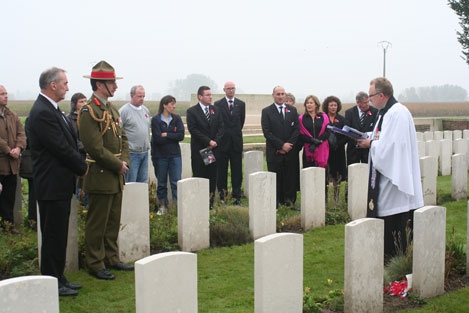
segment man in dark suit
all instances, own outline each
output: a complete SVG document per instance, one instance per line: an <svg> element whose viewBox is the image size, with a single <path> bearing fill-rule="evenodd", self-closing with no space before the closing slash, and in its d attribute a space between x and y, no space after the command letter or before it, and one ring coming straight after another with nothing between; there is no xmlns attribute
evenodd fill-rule
<svg viewBox="0 0 469 313"><path fill-rule="evenodd" d="M361 91L356 96L357 105L345 111L345 120L344 124L363 132L372 132L378 110L375 108L369 105L368 93ZM358 148L356 140L349 138L347 146L347 166L356 163L368 163L368 159L369 149Z"/></svg>
<svg viewBox="0 0 469 313"><path fill-rule="evenodd" d="M215 106L220 113L224 124L224 135L219 143L217 163L217 188L220 195L220 200L224 201L228 192L227 187L228 163L230 163L231 169L232 196L235 200L234 205L242 205L241 200L242 168L243 137L242 130L245 120L245 102L235 97L235 92L236 88L234 82L227 81L224 86L225 97L215 102Z"/></svg>
<svg viewBox="0 0 469 313"><path fill-rule="evenodd" d="M277 86L273 91L274 103L266 107L262 110L261 123L264 135L266 139L266 155L268 171L276 173L277 197L277 205L287 205L294 208L294 201L297 191L295 177L297 163L295 158L299 155L292 150L298 138L299 132L298 114L295 107L285 105L285 91L283 87Z"/></svg>
<svg viewBox="0 0 469 313"><path fill-rule="evenodd" d="M211 104L212 100L212 96L210 88L206 86L199 87L197 95L199 102L187 110L186 115L187 126L191 136L191 165L194 177L209 178L210 204L211 209L213 206L216 184L217 167L216 162L205 165L199 150L206 149L213 151L217 160L217 147L223 136L224 131L223 120L217 108Z"/></svg>
<svg viewBox="0 0 469 313"><path fill-rule="evenodd" d="M58 278L59 296L77 295L81 285L68 282L64 275L68 231L71 202L71 198L75 190L76 177L84 176L87 172L87 165L78 150L76 135L60 110L57 103L65 98L65 94L69 90L67 78L64 70L55 67L42 72L39 81L41 91L30 112L27 125L27 132L33 164L33 177L35 184L34 190L39 205L40 221L42 236L41 263L41 273Z"/></svg>

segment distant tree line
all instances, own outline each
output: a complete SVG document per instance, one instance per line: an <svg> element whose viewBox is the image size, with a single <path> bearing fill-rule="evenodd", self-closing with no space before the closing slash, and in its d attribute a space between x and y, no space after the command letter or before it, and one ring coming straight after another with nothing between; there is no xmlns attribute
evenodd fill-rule
<svg viewBox="0 0 469 313"><path fill-rule="evenodd" d="M446 101L451 102L466 101L468 96L467 91L463 88L459 86L446 84L441 86L417 87L413 87L405 89L398 97L399 101L406 102L437 102Z"/></svg>
<svg viewBox="0 0 469 313"><path fill-rule="evenodd" d="M189 74L186 78L182 79L177 79L171 83L169 89L169 93L174 96L178 100L190 100L191 94L195 94L200 86L209 86L214 94L218 92L218 87L216 83L211 79L207 76L200 74Z"/></svg>

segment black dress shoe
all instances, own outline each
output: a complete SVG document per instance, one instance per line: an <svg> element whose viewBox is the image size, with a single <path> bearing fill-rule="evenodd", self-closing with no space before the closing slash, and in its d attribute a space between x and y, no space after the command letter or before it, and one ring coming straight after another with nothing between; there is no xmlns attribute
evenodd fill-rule
<svg viewBox="0 0 469 313"><path fill-rule="evenodd" d="M73 283L67 281L63 286L64 286L71 289L76 290L78 290L82 288L82 285L81 284Z"/></svg>
<svg viewBox="0 0 469 313"><path fill-rule="evenodd" d="M234 205L239 206L243 206L243 203L240 201L242 200L236 199L234 203Z"/></svg>
<svg viewBox="0 0 469 313"><path fill-rule="evenodd" d="M62 275L59 279L59 287L64 286L71 289L76 290L78 290L82 288L82 285L80 284L72 283L68 281L64 275Z"/></svg>
<svg viewBox="0 0 469 313"><path fill-rule="evenodd" d="M58 289L59 296L77 296L78 294L78 292L77 291L67 287L64 285L60 285Z"/></svg>
<svg viewBox="0 0 469 313"><path fill-rule="evenodd" d="M114 280L115 278L115 276L106 269L102 269L97 272L94 272L93 274L96 278L106 280Z"/></svg>
<svg viewBox="0 0 469 313"><path fill-rule="evenodd" d="M134 266L132 265L128 265L122 262L120 262L112 266L112 268L117 270L124 271L130 271L134 270Z"/></svg>

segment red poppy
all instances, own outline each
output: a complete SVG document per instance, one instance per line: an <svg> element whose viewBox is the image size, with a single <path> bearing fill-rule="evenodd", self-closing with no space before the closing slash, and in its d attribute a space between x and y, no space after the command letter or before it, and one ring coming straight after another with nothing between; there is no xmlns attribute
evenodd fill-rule
<svg viewBox="0 0 469 313"><path fill-rule="evenodd" d="M370 110L369 110L365 113L369 116L373 115L372 114Z"/></svg>
<svg viewBox="0 0 469 313"><path fill-rule="evenodd" d="M285 112L288 113L290 112L290 109L289 111L286 107L285 110Z"/></svg>
<svg viewBox="0 0 469 313"><path fill-rule="evenodd" d="M210 114L214 114L214 110L212 110L214 109L210 110Z"/></svg>

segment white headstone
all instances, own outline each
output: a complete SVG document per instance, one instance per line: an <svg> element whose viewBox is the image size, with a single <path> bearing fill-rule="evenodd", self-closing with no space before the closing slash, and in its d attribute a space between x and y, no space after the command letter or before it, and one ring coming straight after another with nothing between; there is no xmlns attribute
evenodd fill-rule
<svg viewBox="0 0 469 313"><path fill-rule="evenodd" d="M422 188L424 201L424 205L436 205L437 187L437 179L438 173L437 158L430 156L420 158L420 169L422 180Z"/></svg>
<svg viewBox="0 0 469 313"><path fill-rule="evenodd" d="M244 195L249 199L249 175L253 173L263 171L264 169L264 155L262 151L248 151L244 153L244 180L243 178L244 186Z"/></svg>
<svg viewBox="0 0 469 313"><path fill-rule="evenodd" d="M434 139L433 135L433 131L425 131L424 134L424 141L429 141Z"/></svg>
<svg viewBox="0 0 469 313"><path fill-rule="evenodd" d="M67 245L66 259L65 268L65 272L73 272L79 270L79 264L78 241L78 200L74 194L71 201L71 208L69 221L69 225Z"/></svg>
<svg viewBox="0 0 469 313"><path fill-rule="evenodd" d="M348 166L348 212L350 216L351 220L354 220L366 217L367 210L368 190L368 181L369 169L368 164L364 163L356 163Z"/></svg>
<svg viewBox="0 0 469 313"><path fill-rule="evenodd" d="M14 217L13 221L15 225L21 225L23 224L22 205L23 200L22 193L22 183L20 175L17 175L17 185L15 195L15 200L13 212L14 214L13 218Z"/></svg>
<svg viewBox="0 0 469 313"><path fill-rule="evenodd" d="M118 239L120 260L126 263L135 261L142 258L150 255L150 246L149 207L148 183L126 183L123 193L120 230Z"/></svg>
<svg viewBox="0 0 469 313"><path fill-rule="evenodd" d="M255 313L275 313L296 312L301 313L303 305L303 235L298 234L280 233L266 236L255 241L255 250L254 254L255 270L254 292L255 300Z"/></svg>
<svg viewBox="0 0 469 313"><path fill-rule="evenodd" d="M469 139L469 129L466 129L462 131L462 138L465 139Z"/></svg>
<svg viewBox="0 0 469 313"><path fill-rule="evenodd" d="M467 167L466 154L456 154L452 156L452 190L451 197L457 200L467 199Z"/></svg>
<svg viewBox="0 0 469 313"><path fill-rule="evenodd" d="M462 139L462 131L460 130L453 130L453 140Z"/></svg>
<svg viewBox="0 0 469 313"><path fill-rule="evenodd" d="M48 276L27 276L21 277L7 279L0 281L0 311L3 313L59 313L58 283L56 278Z"/></svg>
<svg viewBox="0 0 469 313"><path fill-rule="evenodd" d="M181 312L198 313L197 284L197 255L192 253L184 252L168 252L150 256L136 262L135 265L135 284L136 306L136 313L171 312Z"/></svg>
<svg viewBox="0 0 469 313"><path fill-rule="evenodd" d="M178 242L182 251L188 251L188 252L201 250L210 247L209 216L209 180L204 178L187 178L182 180L178 181L177 185L178 191Z"/></svg>
<svg viewBox="0 0 469 313"><path fill-rule="evenodd" d="M250 191L249 208L249 228L251 235L254 240L264 236L276 233L276 174L271 172L258 172L249 175L249 187Z"/></svg>
<svg viewBox="0 0 469 313"><path fill-rule="evenodd" d="M443 138L443 132L441 131L434 131L433 134L433 140L442 140Z"/></svg>
<svg viewBox="0 0 469 313"><path fill-rule="evenodd" d="M69 227L67 243L66 259L64 271L69 272L77 271L79 267L78 252L78 237L77 222L78 218L77 213L77 201L74 195L71 200L71 205L69 221ZM42 231L40 225L40 216L39 207L37 203L37 229L38 251L38 262L40 267L41 261L42 237Z"/></svg>
<svg viewBox="0 0 469 313"><path fill-rule="evenodd" d="M425 156L430 156L434 157L438 160L440 148L439 145L439 141L431 140L425 142L425 149L426 151Z"/></svg>
<svg viewBox="0 0 469 313"><path fill-rule="evenodd" d="M413 251L413 264L412 287L414 292L421 297L427 298L437 296L444 293L445 253L446 215L446 208L437 206L426 206L419 209L414 212Z"/></svg>
<svg viewBox="0 0 469 313"><path fill-rule="evenodd" d="M426 142L424 141L417 141L418 149L418 153L419 157L423 157L426 156Z"/></svg>
<svg viewBox="0 0 469 313"><path fill-rule="evenodd" d="M382 219L367 218L363 218L348 223L345 227L345 254L344 277L344 313L375 312L382 312L383 308L383 284L384 262L384 223Z"/></svg>
<svg viewBox="0 0 469 313"><path fill-rule="evenodd" d="M325 169L318 167L309 167L301 170L300 180L301 198L301 223L304 230L306 231L312 228L320 227L325 225Z"/></svg>
<svg viewBox="0 0 469 313"><path fill-rule="evenodd" d="M191 160L191 156L190 143L180 143L181 153L182 162L182 166L181 179L190 178L194 175L192 175Z"/></svg>
<svg viewBox="0 0 469 313"><path fill-rule="evenodd" d="M443 131L443 138L446 139L453 140L453 132L448 130L447 131Z"/></svg>
<svg viewBox="0 0 469 313"><path fill-rule="evenodd" d="M440 171L441 175L446 176L451 174L451 167L452 145L452 140L446 139L442 140L440 140L440 154L439 161Z"/></svg>
<svg viewBox="0 0 469 313"><path fill-rule="evenodd" d="M425 141L424 137L424 133L420 132L416 132L417 141Z"/></svg>

